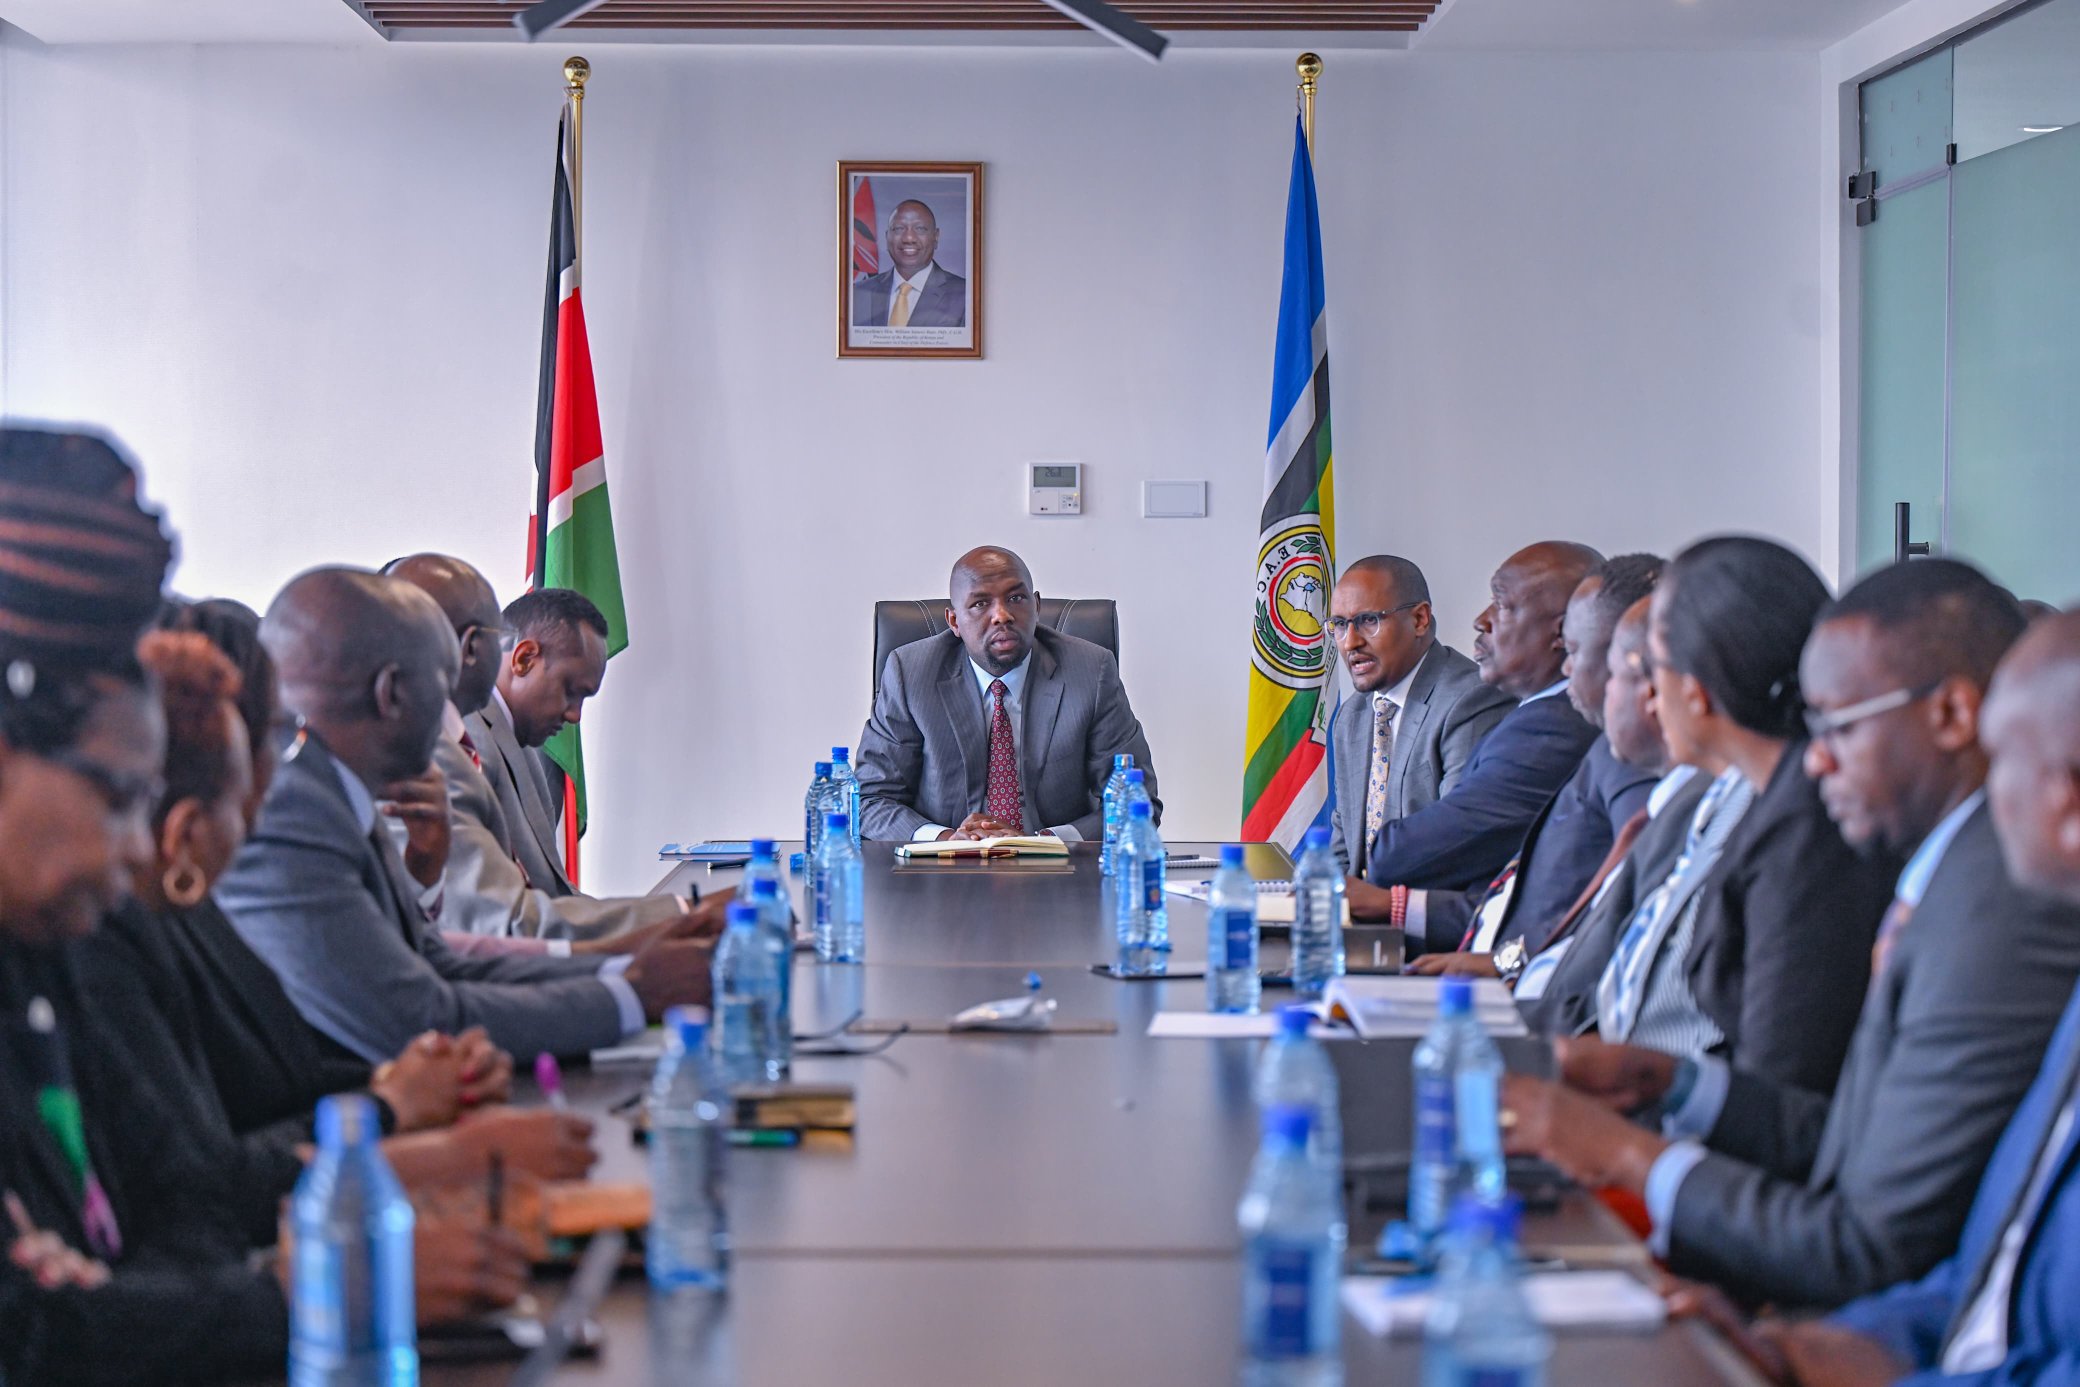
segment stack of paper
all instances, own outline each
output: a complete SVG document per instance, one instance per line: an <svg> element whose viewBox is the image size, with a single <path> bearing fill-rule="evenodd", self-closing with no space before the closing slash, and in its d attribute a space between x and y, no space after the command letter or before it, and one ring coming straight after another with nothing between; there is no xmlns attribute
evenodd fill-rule
<svg viewBox="0 0 2080 1387"><path fill-rule="evenodd" d="M1268 1038L1276 1033L1280 1020L1275 1012L1240 1014L1161 1011L1152 1017L1146 1034L1153 1038L1221 1039L1241 1038ZM1348 1028L1317 1023L1310 1030L1317 1039L1356 1039Z"/></svg>
<svg viewBox="0 0 2080 1387"><path fill-rule="evenodd" d="M1331 1009L1340 1009L1363 1039L1421 1038L1437 1018L1441 980L1433 977L1348 975L1331 980L1324 999ZM1474 1014L1491 1036L1510 1037L1529 1034L1510 992L1497 978L1475 978L1474 983Z"/></svg>
<svg viewBox="0 0 2080 1387"><path fill-rule="evenodd" d="M1667 1313L1663 1300L1633 1276L1621 1271L1590 1270L1535 1273L1523 1277L1522 1286L1531 1310L1541 1325L1554 1330L1579 1330L1653 1332L1663 1326ZM1348 1277L1341 1286L1344 1305L1368 1332L1379 1337L1411 1336L1421 1334L1431 1302L1427 1278Z"/></svg>
<svg viewBox="0 0 2080 1387"><path fill-rule="evenodd" d="M1257 918L1260 925L1291 925L1295 917L1295 900L1292 881L1286 880L1264 880L1256 882L1257 896ZM1166 881L1165 888L1167 893L1189 898L1203 904L1210 900L1211 882L1207 880ZM1348 926L1351 922L1349 903L1346 899L1343 909L1343 923Z"/></svg>
<svg viewBox="0 0 2080 1387"><path fill-rule="evenodd" d="M895 850L898 859L904 861L963 860L983 858L1034 857L1067 857L1069 851L1067 843L1053 835L997 836L978 840L948 840L904 843Z"/></svg>

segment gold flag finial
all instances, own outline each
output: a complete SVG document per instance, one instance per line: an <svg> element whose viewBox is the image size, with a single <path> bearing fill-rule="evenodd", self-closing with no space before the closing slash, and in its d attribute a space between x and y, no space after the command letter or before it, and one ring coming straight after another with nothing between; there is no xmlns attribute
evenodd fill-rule
<svg viewBox="0 0 2080 1387"><path fill-rule="evenodd" d="M1299 92L1304 135L1311 155L1314 142L1314 107L1318 81L1323 65L1319 55L1311 51L1302 53L1296 61L1296 69L1300 79Z"/></svg>
<svg viewBox="0 0 2080 1387"><path fill-rule="evenodd" d="M563 69L567 84L567 89L574 95L582 97L583 91L590 74L590 64L583 56L572 56L566 60Z"/></svg>

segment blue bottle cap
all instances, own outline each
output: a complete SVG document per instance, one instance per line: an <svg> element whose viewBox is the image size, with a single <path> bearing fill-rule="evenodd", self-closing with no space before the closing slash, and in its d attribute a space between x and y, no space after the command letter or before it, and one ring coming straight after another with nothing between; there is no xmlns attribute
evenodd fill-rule
<svg viewBox="0 0 2080 1387"><path fill-rule="evenodd" d="M1281 1106L1268 1109L1262 1115L1262 1126L1265 1139L1296 1149L1306 1147L1312 1123L1312 1114L1306 1107L1289 1107Z"/></svg>
<svg viewBox="0 0 2080 1387"><path fill-rule="evenodd" d="M754 861L762 862L771 861L776 858L776 844L773 838L752 838L750 842L751 855Z"/></svg>
<svg viewBox="0 0 2080 1387"><path fill-rule="evenodd" d="M1294 1005L1280 1008L1278 1014L1279 1032L1288 1036L1303 1036L1307 1035L1315 1019L1314 1015L1307 1007Z"/></svg>
<svg viewBox="0 0 2080 1387"><path fill-rule="evenodd" d="M708 1014L705 1008L693 1006L677 1006L667 1009L664 1018L664 1025L669 1035L677 1038L683 1050L689 1053L696 1053L704 1046L708 1024Z"/></svg>
<svg viewBox="0 0 2080 1387"><path fill-rule="evenodd" d="M1043 986L1043 979L1036 971L1029 971L1025 978L1024 983L1027 989L1034 992L1040 991Z"/></svg>
<svg viewBox="0 0 2080 1387"><path fill-rule="evenodd" d="M1470 1014L1472 1002L1472 979L1462 975L1448 975L1442 981L1439 999L1440 1014L1447 1017L1458 1017Z"/></svg>
<svg viewBox="0 0 2080 1387"><path fill-rule="evenodd" d="M826 813L825 823L827 832L831 831L840 832L849 832L850 821L847 813L840 812Z"/></svg>
<svg viewBox="0 0 2080 1387"><path fill-rule="evenodd" d="M1304 845L1304 850L1311 850L1317 848L1328 848L1330 844L1330 833L1328 827L1318 826L1310 829L1305 836Z"/></svg>
<svg viewBox="0 0 2080 1387"><path fill-rule="evenodd" d="M1244 851L1241 844L1225 844L1221 847L1219 860L1223 868L1242 867L1244 859Z"/></svg>
<svg viewBox="0 0 2080 1387"><path fill-rule="evenodd" d="M849 763L849 748L844 746L833 746L831 754L832 765Z"/></svg>
<svg viewBox="0 0 2080 1387"><path fill-rule="evenodd" d="M727 909L727 926L732 929L740 928L755 929L758 923L758 913L756 907L747 901L739 900L732 902ZM771 882L761 882L760 885L771 885Z"/></svg>
<svg viewBox="0 0 2080 1387"><path fill-rule="evenodd" d="M1131 785L1145 785L1146 775L1142 769L1129 767L1127 771L1127 783Z"/></svg>
<svg viewBox="0 0 2080 1387"><path fill-rule="evenodd" d="M1113 762L1115 770L1124 770L1133 768L1134 762L1133 754L1123 753L1115 754Z"/></svg>
<svg viewBox="0 0 2080 1387"><path fill-rule="evenodd" d="M1152 815L1152 806L1145 800L1138 800L1129 805L1128 814L1130 819L1150 819Z"/></svg>
<svg viewBox="0 0 2080 1387"><path fill-rule="evenodd" d="M814 774L820 778L827 778L831 771L831 763L827 761L816 761L814 765Z"/></svg>
<svg viewBox="0 0 2080 1387"><path fill-rule="evenodd" d="M370 1143L379 1135L380 1125L371 1099L361 1094L340 1094L323 1097L317 1105L315 1128L318 1145L325 1150L340 1150Z"/></svg>
<svg viewBox="0 0 2080 1387"><path fill-rule="evenodd" d="M780 884L776 879L769 877L761 877L752 883L751 893L753 900L778 899L780 892Z"/></svg>

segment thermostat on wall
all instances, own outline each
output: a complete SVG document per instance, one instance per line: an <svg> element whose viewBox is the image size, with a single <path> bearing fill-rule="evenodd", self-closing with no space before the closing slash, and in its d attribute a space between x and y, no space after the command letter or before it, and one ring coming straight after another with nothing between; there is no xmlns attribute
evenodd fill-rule
<svg viewBox="0 0 2080 1387"><path fill-rule="evenodd" d="M1079 515L1081 510L1081 464L1070 462L1035 463L1028 464L1029 480L1029 513L1033 515Z"/></svg>

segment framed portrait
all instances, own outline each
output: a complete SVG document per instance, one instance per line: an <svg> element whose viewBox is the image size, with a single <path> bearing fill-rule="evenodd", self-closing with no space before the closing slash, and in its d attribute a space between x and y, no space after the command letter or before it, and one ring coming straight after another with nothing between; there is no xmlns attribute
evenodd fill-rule
<svg viewBox="0 0 2080 1387"><path fill-rule="evenodd" d="M984 179L982 163L845 161L838 166L837 307L839 357L976 358L982 357L982 216Z"/></svg>

